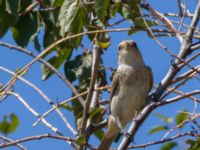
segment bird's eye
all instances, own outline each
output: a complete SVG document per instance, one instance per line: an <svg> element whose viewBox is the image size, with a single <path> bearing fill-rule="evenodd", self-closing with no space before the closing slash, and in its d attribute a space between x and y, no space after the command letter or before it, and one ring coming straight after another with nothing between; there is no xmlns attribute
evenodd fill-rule
<svg viewBox="0 0 200 150"><path fill-rule="evenodd" d="M133 47L137 47L137 46L136 42L134 42L130 45Z"/></svg>
<svg viewBox="0 0 200 150"><path fill-rule="evenodd" d="M121 44L118 48L120 51L122 48Z"/></svg>

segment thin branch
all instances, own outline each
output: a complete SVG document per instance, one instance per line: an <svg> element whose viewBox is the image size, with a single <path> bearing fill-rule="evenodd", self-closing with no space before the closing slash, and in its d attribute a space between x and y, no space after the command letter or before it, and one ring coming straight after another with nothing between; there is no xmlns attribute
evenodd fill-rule
<svg viewBox="0 0 200 150"><path fill-rule="evenodd" d="M102 49L98 48L100 47L94 46L93 51L93 61L92 65L91 80L89 88L89 90L86 100L84 109L83 114L83 118L81 127L80 131L83 135L85 134L85 130L87 122L89 115L89 110L93 94L95 83L97 79L98 71L99 64L100 58L100 50Z"/></svg>
<svg viewBox="0 0 200 150"><path fill-rule="evenodd" d="M34 9L39 3L40 2L36 1L34 2L28 6L25 10L26 11L24 11L18 15L21 16L25 16L26 15Z"/></svg>
<svg viewBox="0 0 200 150"><path fill-rule="evenodd" d="M42 97L53 107L55 106L55 105L52 100L35 85L29 81L19 76L16 77L26 84L32 88ZM58 114L61 118L65 124L68 129L75 135L77 134L77 133L70 124L69 122L62 112L58 109L56 109L56 110ZM1 66L0 65L0 70L2 70L6 72L7 73L12 74L10 75L15 75L15 73Z"/></svg>
<svg viewBox="0 0 200 150"><path fill-rule="evenodd" d="M2 139L4 141L11 143L14 141L10 139L6 137L5 137L2 135L0 135L0 139ZM14 145L18 147L18 148L22 150L26 150L26 148L20 144L18 143L14 144L12 145ZM2 144L6 144L8 143L4 143Z"/></svg>
<svg viewBox="0 0 200 150"><path fill-rule="evenodd" d="M46 61L44 59L40 58L39 57L38 61L45 65L47 67L57 75L58 77L59 78L70 88L75 95L78 95L79 94L75 87L73 86L71 82L60 73L56 68ZM32 53L32 52L25 49L21 47L12 45L4 42L0 42L0 46L3 46L11 49L12 50L16 50L25 54L34 58L38 57ZM78 97L79 100L82 105L84 105L84 99L82 97Z"/></svg>
<svg viewBox="0 0 200 150"><path fill-rule="evenodd" d="M189 56L190 47L192 43L192 39L194 32L196 26L199 20L200 12L200 1L199 1L194 14L190 27L188 31L184 40L180 51L178 55L178 58L184 59L188 54ZM155 107L155 102L152 102L144 108L141 113L137 118L131 125L128 131L129 134L134 137L138 129L142 124ZM178 70L172 66L169 69L168 73L166 75L162 80L159 85L156 91L153 93L154 97L155 100L159 100L159 99L166 89L174 77L175 77L179 70ZM127 137L124 137L118 148L118 150L122 150L126 149L131 141L131 138L126 136ZM176 59L176 64L177 64L181 61L177 60ZM153 100L151 98L151 96L149 100Z"/></svg>
<svg viewBox="0 0 200 150"><path fill-rule="evenodd" d="M49 52L54 48L60 44L70 39L71 39L81 36L89 34L103 33L110 32L122 32L132 30L132 28L119 28L121 29L116 29L102 30L88 31L84 32L69 36L63 38L57 41L49 46L34 59L29 63L21 69L20 70L19 72L18 70L18 75L22 76L22 75L26 74L26 73L29 69L31 66L32 65L42 57ZM11 87L16 81L16 76L13 76L10 80L3 88L3 89Z"/></svg>
<svg viewBox="0 0 200 150"><path fill-rule="evenodd" d="M176 127L170 129L170 130L166 132L164 136L163 136L161 140L167 139L166 138L170 133L179 128L190 122L192 122L198 118L200 118L200 114L198 114L194 115L194 116L187 119L181 122L180 124L176 125Z"/></svg>
<svg viewBox="0 0 200 150"><path fill-rule="evenodd" d="M181 4L181 0L177 0L179 11L179 16L182 16L183 14Z"/></svg>
<svg viewBox="0 0 200 150"><path fill-rule="evenodd" d="M64 136L60 136L48 134L41 134L43 135L31 136L25 138L19 139L15 141L11 141L10 143L6 143L0 144L0 148L4 148L15 145L21 143L23 143L29 141L35 140L39 140L47 138L54 139L62 140L70 142L75 142L75 139L69 138Z"/></svg>
<svg viewBox="0 0 200 150"><path fill-rule="evenodd" d="M192 132L181 133L167 139L157 141L151 142L149 142L144 144L129 146L128 149L139 148L143 148L154 145L159 144L161 144L167 142L172 141L179 138L186 136L199 137L200 135L200 134L195 134L194 131L190 131Z"/></svg>
<svg viewBox="0 0 200 150"><path fill-rule="evenodd" d="M6 94L12 95L16 97L27 109L28 110L35 116L39 118L40 117L39 113L36 112L23 98L17 93L6 91ZM51 129L51 130L59 135L63 135L58 129L49 123L43 118L42 121L47 127Z"/></svg>
<svg viewBox="0 0 200 150"><path fill-rule="evenodd" d="M184 98L187 98L194 95L200 94L200 90L195 90L184 94L182 93L183 94L169 99L168 99L164 101L160 101L156 103L157 108L159 106L161 106L175 102Z"/></svg>
<svg viewBox="0 0 200 150"><path fill-rule="evenodd" d="M34 126L36 126L42 119L43 118L44 118L52 112L57 108L67 103L71 102L75 100L77 100L77 98L81 96L85 96L89 91L88 90L86 91L81 93L77 95L75 95L75 96L68 99L64 100L56 105L56 106L53 107L47 111L42 115L41 116L33 125ZM110 86L103 86L105 87L100 87L94 90L104 90L110 88Z"/></svg>

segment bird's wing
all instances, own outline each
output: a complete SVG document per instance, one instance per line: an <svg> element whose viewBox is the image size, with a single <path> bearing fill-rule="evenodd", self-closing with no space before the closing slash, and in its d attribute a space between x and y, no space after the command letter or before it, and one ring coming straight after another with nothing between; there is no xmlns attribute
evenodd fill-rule
<svg viewBox="0 0 200 150"><path fill-rule="evenodd" d="M148 80L149 84L148 82L149 88L149 92L153 86L153 77L152 70L148 65L147 67L147 74Z"/></svg>
<svg viewBox="0 0 200 150"><path fill-rule="evenodd" d="M119 82L119 76L117 72L116 72L113 78L111 89L110 94L110 101L109 110L111 113L110 109L111 111L110 107L112 100L113 97L115 93L117 88L119 85L118 86Z"/></svg>

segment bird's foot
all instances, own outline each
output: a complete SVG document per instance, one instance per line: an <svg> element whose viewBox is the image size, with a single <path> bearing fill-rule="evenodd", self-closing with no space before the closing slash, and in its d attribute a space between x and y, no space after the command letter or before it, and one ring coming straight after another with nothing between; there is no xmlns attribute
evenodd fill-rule
<svg viewBox="0 0 200 150"><path fill-rule="evenodd" d="M135 144L133 136L131 134L124 130L122 130L123 135L130 139L130 141L131 141Z"/></svg>

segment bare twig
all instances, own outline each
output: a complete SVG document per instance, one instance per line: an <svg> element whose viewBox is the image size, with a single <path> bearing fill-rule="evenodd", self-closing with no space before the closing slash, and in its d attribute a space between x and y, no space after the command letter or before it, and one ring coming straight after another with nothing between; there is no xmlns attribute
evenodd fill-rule
<svg viewBox="0 0 200 150"><path fill-rule="evenodd" d="M33 10L39 3L40 2L36 1L34 2L28 6L25 10L26 11L24 11L18 15L20 16L24 16Z"/></svg>
<svg viewBox="0 0 200 150"><path fill-rule="evenodd" d="M35 116L39 118L40 117L39 113L36 112L23 98L17 93L6 91L6 94L12 95L16 97L30 112ZM48 122L43 118L42 121L47 127L51 129L51 130L59 135L63 135L59 130Z"/></svg>
<svg viewBox="0 0 200 150"><path fill-rule="evenodd" d="M29 81L19 76L16 77L26 84L32 88L39 94L53 107L55 106L55 105L52 100L35 85ZM77 134L76 132L70 124L69 122L62 112L58 109L56 109L56 110L58 114L61 118L65 124L68 129L75 135ZM5 68L0 66L0 70L2 70L12 75L15 75L15 73Z"/></svg>
<svg viewBox="0 0 200 150"><path fill-rule="evenodd" d="M66 100L64 100L56 105L56 106L53 107L44 113L33 125L34 126L35 126L40 122L42 118L44 118L52 112L57 108L67 103L72 101L77 100L77 98L81 96L85 96L89 91L86 91L79 94L80 95L75 95L75 96L70 98ZM100 87L94 90L104 90L110 88L110 86L103 86L105 87Z"/></svg>
<svg viewBox="0 0 200 150"><path fill-rule="evenodd" d="M14 141L10 139L6 137L5 137L2 135L0 135L0 139L2 139L4 141L11 143ZM19 149L24 150L26 150L26 148L20 144L18 143L12 145L16 145ZM4 144L9 144L7 143L1 143Z"/></svg>
<svg viewBox="0 0 200 150"><path fill-rule="evenodd" d="M81 36L88 34L104 33L109 32L122 32L132 30L132 28L121 28L119 29L100 30L90 31L80 33L73 35L65 37L57 41L49 46L41 53L34 59L29 63L21 69L20 70L19 72L18 70L18 75L23 75L28 71L31 66L32 65L42 57L49 52L54 48L60 44L70 39L71 39ZM16 81L16 76L13 76L10 80L3 88L3 89L11 87Z"/></svg>
<svg viewBox="0 0 200 150"><path fill-rule="evenodd" d="M39 58L38 61L45 65L47 67L52 71L67 85L72 91L75 95L78 95L79 94L75 87L72 85L70 81L66 78L54 67L49 63L43 59L41 58ZM34 58L38 57L32 53L32 52L25 49L21 47L12 45L4 42L0 42L0 45L11 49L16 50L30 56ZM78 97L79 100L82 105L84 105L84 101L82 97Z"/></svg>
<svg viewBox="0 0 200 150"><path fill-rule="evenodd" d="M15 141L11 141L8 143L6 143L0 144L0 148L5 148L11 146L16 145L20 143L22 143L33 140L39 140L47 138L53 139L57 139L66 141L71 142L75 142L75 139L69 138L64 136L60 136L48 134L41 134L43 135L31 136L25 138L19 139Z"/></svg>
<svg viewBox="0 0 200 150"><path fill-rule="evenodd" d="M160 144L170 141L180 138L186 136L199 137L200 135L200 134L195 134L194 131L190 131L192 132L187 132L178 134L167 139L156 141L143 144L131 146L128 147L128 149L139 148L143 148L154 145L159 144Z"/></svg>

